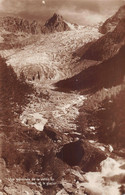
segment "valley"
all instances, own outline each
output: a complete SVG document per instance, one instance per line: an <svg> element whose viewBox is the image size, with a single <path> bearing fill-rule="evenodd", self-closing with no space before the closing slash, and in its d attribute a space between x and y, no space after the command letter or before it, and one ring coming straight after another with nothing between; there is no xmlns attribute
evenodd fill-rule
<svg viewBox="0 0 125 195"><path fill-rule="evenodd" d="M63 18L55 14L52 18L46 22L44 27L40 33L37 33L38 28L37 24L32 30L32 24L27 23L17 22L17 27L9 26L9 21L7 27L1 30L0 35L0 96L1 113L0 124L1 129L0 136L0 165L1 169L0 182L0 193L4 195L23 195L27 194L32 195L100 195L121 195L125 193L125 175L124 120L124 109L122 109L124 98L125 85L124 80L125 73L124 68L124 27L121 33L122 37L117 45L117 52L114 48L109 55L108 48L111 44L102 46L104 42L109 43L110 37L114 36L113 43L116 44L115 39L120 25L118 25L109 37L109 34L103 35L99 32L98 26L93 27L89 26L81 26L79 28L63 20ZM25 26L25 24L29 25L30 33ZM87 54L85 53L87 45ZM35 29L35 33L31 32ZM90 46L85 44L90 43Z"/></svg>

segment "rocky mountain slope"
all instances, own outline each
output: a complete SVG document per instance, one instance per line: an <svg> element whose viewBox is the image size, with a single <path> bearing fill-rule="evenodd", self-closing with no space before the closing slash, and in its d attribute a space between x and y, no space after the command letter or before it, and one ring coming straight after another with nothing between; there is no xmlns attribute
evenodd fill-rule
<svg viewBox="0 0 125 195"><path fill-rule="evenodd" d="M59 88L71 90L83 90L85 93L87 90L87 93L94 92L102 89L103 88L110 88L113 86L121 84L124 78L125 74L125 68L124 64L125 58L124 52L125 54L125 46L123 46L120 50L118 54L111 58L95 66L90 67L83 71L73 77L66 80L60 81L55 85L59 87Z"/></svg>
<svg viewBox="0 0 125 195"><path fill-rule="evenodd" d="M35 34L39 32L40 30L40 25L39 27L36 21L30 22L28 20L20 18L14 17L7 16L9 17L5 17L1 18L0 23L0 27L6 30L7 31L12 32L14 33L19 31L20 32L30 33Z"/></svg>
<svg viewBox="0 0 125 195"><path fill-rule="evenodd" d="M101 29L99 29L101 33L106 34L108 32L112 32L115 28L119 22L120 20L125 19L125 5L124 5L121 7L120 8L117 12L117 13L112 16L113 17L108 18L100 28Z"/></svg>
<svg viewBox="0 0 125 195"><path fill-rule="evenodd" d="M120 20L116 27L113 31L108 33L96 41L88 43L88 44L82 47L75 52L75 55L77 55L81 57L81 59L86 59L99 61L103 61L114 56L119 50L125 42L125 19L121 19L123 20Z"/></svg>
<svg viewBox="0 0 125 195"><path fill-rule="evenodd" d="M34 34L45 33L59 32L64 31L70 30L70 28L66 22L64 21L63 17L55 13L44 25L42 24L44 23L33 20L35 21L29 21L25 19L14 17L5 17L1 18L0 23L0 28L2 28L6 30L7 31L15 33L16 32L21 32Z"/></svg>

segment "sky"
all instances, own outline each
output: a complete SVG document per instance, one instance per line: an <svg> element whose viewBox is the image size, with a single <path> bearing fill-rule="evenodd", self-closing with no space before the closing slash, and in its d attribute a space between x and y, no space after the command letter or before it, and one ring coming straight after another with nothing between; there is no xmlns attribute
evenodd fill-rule
<svg viewBox="0 0 125 195"><path fill-rule="evenodd" d="M104 21L109 17L113 15L119 8L121 5L125 4L125 0L0 0L0 15L11 15L18 16L33 20L39 20L44 23L49 18L55 13L57 13L61 15L67 20L70 22L84 25L85 24L95 24L99 22Z"/></svg>

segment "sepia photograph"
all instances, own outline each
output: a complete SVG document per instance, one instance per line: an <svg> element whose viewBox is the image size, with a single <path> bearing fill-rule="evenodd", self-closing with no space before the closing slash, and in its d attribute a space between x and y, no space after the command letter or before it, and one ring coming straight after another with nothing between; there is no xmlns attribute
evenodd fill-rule
<svg viewBox="0 0 125 195"><path fill-rule="evenodd" d="M125 195L125 0L0 0L0 195Z"/></svg>

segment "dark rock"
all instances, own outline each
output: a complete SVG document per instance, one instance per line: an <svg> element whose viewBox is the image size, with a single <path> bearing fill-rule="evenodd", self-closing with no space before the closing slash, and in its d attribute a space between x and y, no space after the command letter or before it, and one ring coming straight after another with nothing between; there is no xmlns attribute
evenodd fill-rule
<svg viewBox="0 0 125 195"><path fill-rule="evenodd" d="M51 139L54 141L57 141L57 136L56 132L48 127L45 127L44 130L45 134Z"/></svg>
<svg viewBox="0 0 125 195"><path fill-rule="evenodd" d="M56 154L58 158L59 158L66 163L71 166L74 166L79 165L79 164L81 161L83 157L84 153L84 149L83 149L81 141L78 141L70 143L64 145L60 152Z"/></svg>
<svg viewBox="0 0 125 195"><path fill-rule="evenodd" d="M94 147L86 141L85 140L83 144L83 142L79 140L79 141L69 143L64 145L60 152L59 152L56 154L58 158L59 158L64 162L71 166L79 166L82 170L82 171L86 172L91 171L97 171L99 168L101 162L106 159L105 153Z"/></svg>
<svg viewBox="0 0 125 195"><path fill-rule="evenodd" d="M82 159L81 166L82 170L86 172L91 171L95 172L96 170L97 172L100 166L100 164L104 159L105 161L106 157L104 153L99 151L100 150L94 149L90 148L92 149L88 150L84 156L83 161Z"/></svg>

